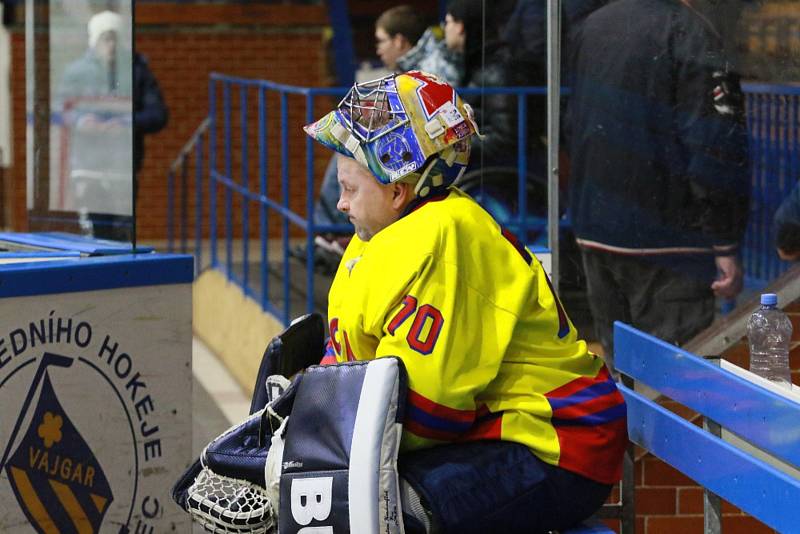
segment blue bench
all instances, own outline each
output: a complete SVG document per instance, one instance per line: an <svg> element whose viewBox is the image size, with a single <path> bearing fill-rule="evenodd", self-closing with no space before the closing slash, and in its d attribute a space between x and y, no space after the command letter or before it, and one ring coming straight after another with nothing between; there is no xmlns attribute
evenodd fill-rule
<svg viewBox="0 0 800 534"><path fill-rule="evenodd" d="M719 532L721 528L720 497L779 532L800 532L800 424L800 402L769 387L747 378L748 371L734 372L621 323L615 323L614 338L616 367L623 375L623 384L620 388L627 402L629 439L694 480L706 490L705 522L707 532ZM633 381L640 382L704 416L705 422L702 428L680 417L634 390ZM764 452L773 457L767 463Z"/></svg>

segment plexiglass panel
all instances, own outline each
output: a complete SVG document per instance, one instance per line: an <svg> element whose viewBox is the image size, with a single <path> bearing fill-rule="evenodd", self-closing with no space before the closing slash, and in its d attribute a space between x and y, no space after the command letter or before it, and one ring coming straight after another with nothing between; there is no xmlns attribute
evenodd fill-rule
<svg viewBox="0 0 800 534"><path fill-rule="evenodd" d="M29 131L28 140L28 201L30 228L34 231L55 230L77 232L90 236L127 241L132 239L134 144L132 96L132 77L131 2L120 2L115 11L97 7L98 3L74 0L49 0L45 2L29 0L27 8L28 100ZM48 117L42 112L49 108Z"/></svg>
<svg viewBox="0 0 800 534"><path fill-rule="evenodd" d="M613 320L622 320L670 342L686 343L736 306L768 287L800 257L800 38L800 2L778 0L513 0L493 2L482 0L448 0L445 7L444 40L463 60L459 86L475 109L483 134L461 185L529 246L548 245L559 255L553 274L563 301L582 334L611 353ZM557 233L547 216L555 198L559 201ZM549 98L560 85L561 99Z"/></svg>

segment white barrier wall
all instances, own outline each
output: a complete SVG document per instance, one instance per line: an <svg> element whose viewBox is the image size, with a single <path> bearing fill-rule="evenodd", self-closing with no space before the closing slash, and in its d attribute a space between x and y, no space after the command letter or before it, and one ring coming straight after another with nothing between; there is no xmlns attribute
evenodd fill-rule
<svg viewBox="0 0 800 534"><path fill-rule="evenodd" d="M189 532L188 518L169 498L169 489L191 461L191 301L192 257L147 254L138 256L117 256L6 265L0 265L0 407L0 532L85 532L130 533Z"/></svg>

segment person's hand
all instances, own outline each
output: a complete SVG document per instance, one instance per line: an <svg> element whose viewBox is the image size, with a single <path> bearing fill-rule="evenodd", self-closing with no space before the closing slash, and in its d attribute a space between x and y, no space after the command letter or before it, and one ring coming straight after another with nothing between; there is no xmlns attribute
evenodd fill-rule
<svg viewBox="0 0 800 534"><path fill-rule="evenodd" d="M104 121L100 116L94 113L81 113L78 117L75 123L76 128L80 131L95 131L100 128Z"/></svg>
<svg viewBox="0 0 800 534"><path fill-rule="evenodd" d="M79 118L76 125L79 131L95 133L114 133L131 127L131 120L130 116L105 116L93 113L86 113Z"/></svg>
<svg viewBox="0 0 800 534"><path fill-rule="evenodd" d="M734 256L717 256L715 259L718 271L718 278L711 284L711 288L717 297L726 298L734 298L743 289L743 272L738 257Z"/></svg>
<svg viewBox="0 0 800 534"><path fill-rule="evenodd" d="M778 247L777 251L778 255L782 260L787 261L796 261L800 260L800 251L787 251Z"/></svg>

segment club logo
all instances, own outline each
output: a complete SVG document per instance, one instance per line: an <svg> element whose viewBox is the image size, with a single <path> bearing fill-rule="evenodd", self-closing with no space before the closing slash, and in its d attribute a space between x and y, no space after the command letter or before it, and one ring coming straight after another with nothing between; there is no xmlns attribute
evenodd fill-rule
<svg viewBox="0 0 800 534"><path fill-rule="evenodd" d="M151 534L158 517L163 516L163 505L158 498L141 489L140 474L162 470L160 428L154 422L156 405L148 390L147 381L137 368L134 356L128 354L110 334L96 334L91 324L57 316L51 311L50 316L13 329L0 338L0 402L6 415L0 427L0 443L4 443L0 466L0 531L28 523L32 530L41 534L117 532Z"/></svg>

